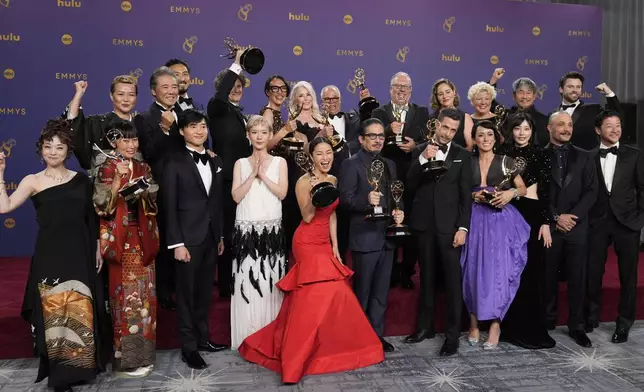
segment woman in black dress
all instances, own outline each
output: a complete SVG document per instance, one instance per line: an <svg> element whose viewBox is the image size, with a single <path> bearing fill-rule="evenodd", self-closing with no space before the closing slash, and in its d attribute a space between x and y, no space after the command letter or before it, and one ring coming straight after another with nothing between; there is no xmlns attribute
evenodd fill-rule
<svg viewBox="0 0 644 392"><path fill-rule="evenodd" d="M66 169L64 164L72 151L70 126L67 120L49 120L38 141L37 148L46 166L42 172L29 175L23 179L14 193L9 197L4 188L5 156L0 152L0 213L7 213L19 207L30 197L36 209L39 229L22 307L22 317L30 323L35 341L35 355L41 359L36 383L48 377L48 385L58 391L70 391L72 385L93 380L98 372L104 370L107 360L111 356L110 347L109 321L104 305L103 290L97 273L101 268L103 262L97 249L98 231L92 201L92 184L86 175Z"/></svg>
<svg viewBox="0 0 644 392"><path fill-rule="evenodd" d="M465 147L468 151L472 151L474 145L469 131L474 128L471 116L458 108L460 102L460 98L457 92L456 87L449 79L441 78L436 81L433 86L430 106L435 111L430 115L430 119L437 119L441 110L445 108L455 108L461 114L460 125L452 141L460 146ZM469 132L463 132L466 128Z"/></svg>
<svg viewBox="0 0 644 392"><path fill-rule="evenodd" d="M521 175L527 187L527 195L512 202L532 229L528 245L528 260L521 276L519 289L502 323L502 340L527 349L536 349L551 348L555 346L555 340L549 336L546 325L541 289L544 276L544 262L545 248L551 246L550 224L553 220L548 209L548 197L550 161L540 148L535 144L536 134L532 118L526 112L518 112L507 117L505 143L502 147L500 153L516 159L523 158L527 164L525 169Z"/></svg>

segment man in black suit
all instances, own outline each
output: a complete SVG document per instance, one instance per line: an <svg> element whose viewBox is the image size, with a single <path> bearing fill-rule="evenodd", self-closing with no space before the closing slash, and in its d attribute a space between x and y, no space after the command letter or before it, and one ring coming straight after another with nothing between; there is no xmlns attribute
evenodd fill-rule
<svg viewBox="0 0 644 392"><path fill-rule="evenodd" d="M338 180L338 188L340 195L340 202L350 214L350 227L349 248L352 252L355 273L354 286L357 298L375 331L382 343L384 352L392 352L395 348L383 338L386 308L390 283L394 246L387 240L386 230L390 220L366 221L365 216L376 206L382 207L385 213L391 213L396 224L404 220L404 211L392 210L393 205L390 190L391 183L396 180L396 167L393 161L379 156L385 137L384 125L378 119L368 119L363 122L360 136L361 150L343 162ZM374 160L380 160L385 168L379 183L379 193L368 182L368 172Z"/></svg>
<svg viewBox="0 0 644 392"><path fill-rule="evenodd" d="M165 200L164 204L168 249L173 250L176 263L177 305L182 359L191 368L202 369L208 366L198 352L199 350L213 352L222 350L226 347L209 341L208 315L212 296L211 291L215 270L217 256L222 254L224 249L222 226L223 219L222 202L222 163L219 157L212 158L206 151L204 144L208 136L207 119L205 115L193 109L187 109L179 118L180 131L185 140L185 147L171 154L165 162L162 191Z"/></svg>
<svg viewBox="0 0 644 392"><path fill-rule="evenodd" d="M548 127L550 134L550 142L544 152L550 156L552 164L551 180L548 192L550 213L554 224L551 247L546 249L545 272L545 290L546 316L549 329L554 329L557 315L558 271L561 263L565 260L565 271L568 283L569 315L568 324L570 337L578 344L584 347L591 347L591 342L584 331L584 297L587 283L586 270L588 255L588 212L597 199L597 179L594 161L590 153L570 143L573 132L573 119L568 113L562 111L554 113L550 116Z"/></svg>
<svg viewBox="0 0 644 392"><path fill-rule="evenodd" d="M532 117L535 126L536 140L539 146L546 146L549 142L549 134L547 129L548 121L548 116L542 113L535 107L534 103L539 93L535 82L531 79L527 77L520 77L512 83L513 98L516 104L508 110L508 114L512 114L518 111L523 111L527 113ZM502 68L496 68L490 80L490 84L496 88L496 84L503 76L506 71ZM493 103L492 107L496 107L499 103ZM542 90L539 94L543 94Z"/></svg>
<svg viewBox="0 0 644 392"><path fill-rule="evenodd" d="M180 59L174 58L167 61L165 65L173 71L178 82L178 95L179 93L177 104L182 111L189 109L196 109L204 112L204 108L202 104L196 101L188 95L188 91L191 84L191 70L187 63Z"/></svg>
<svg viewBox="0 0 644 392"><path fill-rule="evenodd" d="M434 137L436 144L422 143L414 149L413 160L408 176L408 185L415 191L414 206L415 214L409 217L410 225L418 245L421 289L418 309L417 332L404 339L408 343L416 343L428 338L434 338L434 309L436 264L440 262L446 292L445 341L440 351L441 356L456 355L461 328L462 294L460 254L465 241L470 223L472 204L472 179L471 154L464 148L452 142L460 124L460 113L455 109L443 109L438 116L439 126ZM422 169L431 160L442 161L444 173L437 175Z"/></svg>
<svg viewBox="0 0 644 392"><path fill-rule="evenodd" d="M337 177L344 160L353 154L355 154L360 150L361 146L358 139L361 132L361 122L371 117L371 112L374 108L373 103L377 104L376 98L371 98L368 89L361 90L360 94L361 100L359 106L360 114L353 109L347 112L341 112L342 103L340 91L337 86L331 85L327 85L321 89L321 99L334 129L346 142L345 148L334 155L334 161L330 173ZM346 254L348 246L349 228L349 214L341 205L337 211L339 252L344 257Z"/></svg>
<svg viewBox="0 0 644 392"><path fill-rule="evenodd" d="M639 249L639 237L644 224L644 159L639 148L619 143L622 132L620 113L612 111L604 111L597 117L596 130L600 138L600 147L592 151L597 172L599 187L597 201L589 213L590 221L590 257L589 261L586 332L590 332L598 326L601 303L602 281L609 246L614 245L618 258L619 275L621 288L619 315L616 321L616 330L612 337L613 344L627 342L629 330L635 320Z"/></svg>
<svg viewBox="0 0 644 392"><path fill-rule="evenodd" d="M395 162L397 170L397 177L406 182L407 175L412 159L412 152L416 145L425 141L427 133L427 123L429 119L429 112L427 107L411 103L412 84L410 76L403 72L397 72L390 81L390 90L391 102L379 107L373 111L372 117L380 120L385 125L385 132L389 140L396 135L402 135L402 144L385 144L382 149L382 156L390 159ZM417 254L412 237L401 241L403 249L403 260L401 264L394 262L394 268L392 280L393 285L400 283L404 289L413 289L411 278L414 273L414 267L417 260ZM409 191L404 193L404 200L403 204L407 206L407 216L410 217L413 213L411 207L414 194ZM394 252L394 256L397 262L397 252Z"/></svg>
<svg viewBox="0 0 644 392"><path fill-rule="evenodd" d="M240 105L246 80L245 76L241 74L240 57L244 50L238 50L236 59L229 69L222 70L215 78L216 95L208 102L208 115L210 119L210 131L214 150L220 157L223 163L223 172L224 238L226 249L223 255L219 258L218 267L219 292L221 297L230 297L232 273L232 238L236 209L236 204L232 198L233 167L236 161L241 158L247 157L252 153L252 148L246 134L246 117L242 114L243 109Z"/></svg>
<svg viewBox="0 0 644 392"><path fill-rule="evenodd" d="M581 73L577 72L567 72L559 81L559 91L562 97L562 102L556 111L565 111L572 117L575 131L571 143L576 146L586 150L592 150L598 146L598 139L595 130L595 121L598 115L603 109L600 104L587 104L580 100L585 79ZM614 92L604 82L594 88L606 97L606 109L620 112L620 104Z"/></svg>
<svg viewBox="0 0 644 392"><path fill-rule="evenodd" d="M180 110L177 104L178 90L178 83L173 71L165 66L155 70L150 78L150 89L155 102L152 103L147 111L138 114L133 120L136 128L143 157L151 167L153 176L159 183L162 188L164 162L169 154L183 148L184 142L179 132L177 121ZM156 262L157 291L159 306L169 310L176 310L176 304L171 297L174 290L173 278L174 264L171 252L166 251L165 224L164 216L162 212L158 219L161 247ZM158 198L159 209L163 211L163 195Z"/></svg>

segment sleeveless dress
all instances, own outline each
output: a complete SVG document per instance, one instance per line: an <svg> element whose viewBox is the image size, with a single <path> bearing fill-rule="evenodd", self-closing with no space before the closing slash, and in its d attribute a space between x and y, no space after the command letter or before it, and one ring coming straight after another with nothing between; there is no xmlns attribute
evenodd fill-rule
<svg viewBox="0 0 644 392"><path fill-rule="evenodd" d="M104 370L111 353L109 317L105 308L103 284L95 268L96 243L98 236L97 223L92 203L92 184L85 175L78 173L66 183L46 189L30 197L36 210L39 228L22 307L21 316L31 324L36 356L41 360L36 383L49 376L48 387L62 387L79 382L93 380L99 370Z"/></svg>
<svg viewBox="0 0 644 392"><path fill-rule="evenodd" d="M461 254L463 298L469 312L475 314L479 320L502 320L516 295L520 282L521 274L527 262L528 253L527 246L530 235L530 227L515 207L509 203L501 209L497 209L484 203L473 203L469 233ZM501 183L504 176L502 168L503 161L512 159L501 155L495 155L488 171L485 189L492 192L495 186ZM472 160L473 176L473 192L483 189L480 185L482 181L478 156ZM502 188L509 189L512 182Z"/></svg>
<svg viewBox="0 0 644 392"><path fill-rule="evenodd" d="M273 286L285 275L284 237L281 224L282 216L282 204L278 197L274 195L262 181L256 179L248 192L236 208L235 232L233 236L233 250L234 254L232 278L233 282L233 290L231 297L231 346L234 351L247 336L259 330L275 319L282 303L283 294ZM279 180L279 167L280 157L273 157L267 171L268 177L276 184ZM247 157L240 159L241 181L245 181L253 170Z"/></svg>
<svg viewBox="0 0 644 392"><path fill-rule="evenodd" d="M276 286L286 294L277 319L261 330L247 338L239 348L240 355L245 359L281 374L284 383L296 383L305 375L341 372L373 365L383 361L384 355L382 344L365 315L349 283L353 272L334 257L330 240L329 217L339 204L337 199L332 205L317 210L310 223L301 222L292 241L296 263L284 278Z"/></svg>

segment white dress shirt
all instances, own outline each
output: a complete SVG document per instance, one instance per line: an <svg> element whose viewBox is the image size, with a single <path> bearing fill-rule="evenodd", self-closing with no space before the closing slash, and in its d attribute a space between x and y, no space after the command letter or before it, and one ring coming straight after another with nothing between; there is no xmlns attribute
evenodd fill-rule
<svg viewBox="0 0 644 392"><path fill-rule="evenodd" d="M600 156L600 164L607 189L609 193L611 192L617 160L617 155L610 153L604 158ZM605 146L602 142L600 145L600 149L605 149L612 148L609 146ZM619 143L615 143L615 147L619 148Z"/></svg>
<svg viewBox="0 0 644 392"><path fill-rule="evenodd" d="M346 125L346 114L342 114L344 115L342 117L334 116L336 117L330 119L330 123L342 138L345 139L346 129L345 131Z"/></svg>
<svg viewBox="0 0 644 392"><path fill-rule="evenodd" d="M194 106L185 102L181 102L178 100L177 102L180 108L184 111L190 109L194 109ZM186 93L180 97L185 99L189 98L189 97L186 91Z"/></svg>
<svg viewBox="0 0 644 392"><path fill-rule="evenodd" d="M212 182L212 178L213 174L210 166L207 161L205 165L204 163L200 161L194 165L196 165L202 181L206 190L206 193L209 194ZM168 246L168 249L173 249L186 245L183 243L178 243L180 244L175 244ZM190 147L186 146L187 149L190 153L190 159L194 161L192 156L192 152L199 152L194 149ZM205 149L200 153L207 154Z"/></svg>

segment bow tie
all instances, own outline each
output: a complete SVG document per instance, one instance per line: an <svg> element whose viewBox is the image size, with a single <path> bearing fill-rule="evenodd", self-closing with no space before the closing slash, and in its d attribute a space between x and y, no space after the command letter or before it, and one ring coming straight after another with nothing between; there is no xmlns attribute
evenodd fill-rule
<svg viewBox="0 0 644 392"><path fill-rule="evenodd" d="M182 97L179 97L178 102L181 103L186 103L188 105L193 106L193 98L191 97L186 98Z"/></svg>
<svg viewBox="0 0 644 392"><path fill-rule="evenodd" d="M335 117L340 118L341 118L345 115L344 114L343 112L339 112L335 114L331 114L329 115L330 119L334 119Z"/></svg>
<svg viewBox="0 0 644 392"><path fill-rule="evenodd" d="M562 104L561 106L561 110L567 110L569 108L574 108L578 105L575 103L574 104L570 104L568 105Z"/></svg>
<svg viewBox="0 0 644 392"><path fill-rule="evenodd" d="M448 146L446 145L438 145L439 150L444 154L446 154L448 149Z"/></svg>
<svg viewBox="0 0 644 392"><path fill-rule="evenodd" d="M195 151L190 151L195 162L197 165L200 161L205 165L206 165L208 161L208 155L205 153L199 153Z"/></svg>
<svg viewBox="0 0 644 392"><path fill-rule="evenodd" d="M618 150L617 146L612 146L614 147L603 149L599 149L599 153L601 158L606 158L606 157L609 153L611 154L618 155Z"/></svg>
<svg viewBox="0 0 644 392"><path fill-rule="evenodd" d="M556 152L566 152L569 150L570 144L564 144L560 146L554 146L553 144L552 150Z"/></svg>

